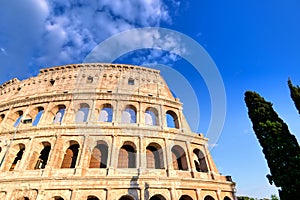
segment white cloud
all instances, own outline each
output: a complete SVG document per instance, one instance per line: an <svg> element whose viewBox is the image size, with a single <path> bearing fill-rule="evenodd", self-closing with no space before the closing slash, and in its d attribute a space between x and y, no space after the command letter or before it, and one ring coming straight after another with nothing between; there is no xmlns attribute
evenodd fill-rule
<svg viewBox="0 0 300 200"><path fill-rule="evenodd" d="M179 3L175 0L171 1L167 4L162 0L146 0L142 1L138 0L95 0L85 1L81 0L75 1L45 0L29 0L25 2L21 0L12 0L3 2L0 8L0 46L10 55L0 61L1 71L5 67L15 67L15 71L23 75L31 70L28 65L41 66L50 66L83 61L85 57L95 46L108 37L125 30L137 27L154 26L158 26L163 22L171 23L171 12L173 12L173 7L178 7ZM3 55L4 50L0 49ZM173 45L171 40L169 45Z"/></svg>
<svg viewBox="0 0 300 200"><path fill-rule="evenodd" d="M1 51L4 56L7 56L6 50L4 48L0 48Z"/></svg>
<svg viewBox="0 0 300 200"><path fill-rule="evenodd" d="M188 53L187 49L184 43L181 42L180 35L177 35L170 31L166 29L148 28L142 29L134 29L115 36L97 46L86 59L85 62L110 62L126 53L128 57L132 59L134 64L140 65L159 64L171 65L180 58L178 55L187 55ZM138 49L144 49L146 48L151 49L151 48L156 50L141 51ZM139 50L139 52L132 53L128 53L128 51L133 51L135 50ZM132 58L134 55L134 59Z"/></svg>

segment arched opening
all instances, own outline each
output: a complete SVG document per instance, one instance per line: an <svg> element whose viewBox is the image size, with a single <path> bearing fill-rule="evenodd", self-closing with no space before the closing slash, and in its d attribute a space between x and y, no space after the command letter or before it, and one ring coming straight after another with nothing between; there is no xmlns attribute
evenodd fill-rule
<svg viewBox="0 0 300 200"><path fill-rule="evenodd" d="M169 111L166 112L166 115L167 127L171 128L175 128L179 129L179 122L178 117L175 112L169 110Z"/></svg>
<svg viewBox="0 0 300 200"><path fill-rule="evenodd" d="M208 195L203 199L206 200L215 200L212 196Z"/></svg>
<svg viewBox="0 0 300 200"><path fill-rule="evenodd" d="M62 122L63 118L63 117L65 113L66 108L65 105L59 105L56 107L56 111L57 110L53 119L53 124L60 124Z"/></svg>
<svg viewBox="0 0 300 200"><path fill-rule="evenodd" d="M56 196L52 199L57 200L65 200L63 198L59 196Z"/></svg>
<svg viewBox="0 0 300 200"><path fill-rule="evenodd" d="M35 112L37 112L35 116L35 118L33 122L32 121L32 126L37 126L43 114L44 110L44 108L42 107L38 107Z"/></svg>
<svg viewBox="0 0 300 200"><path fill-rule="evenodd" d="M0 117L0 123L4 120L5 116L5 114L1 114Z"/></svg>
<svg viewBox="0 0 300 200"><path fill-rule="evenodd" d="M186 195L182 195L179 200L193 200L190 196Z"/></svg>
<svg viewBox="0 0 300 200"><path fill-rule="evenodd" d="M17 111L14 115L14 122L13 127L18 127L21 121L23 115L23 111Z"/></svg>
<svg viewBox="0 0 300 200"><path fill-rule="evenodd" d="M9 171L13 171L18 163L21 161L23 154L25 150L25 145L23 144L18 144L17 153L15 156L15 157L13 161L9 170Z"/></svg>
<svg viewBox="0 0 300 200"><path fill-rule="evenodd" d="M34 169L44 169L46 167L48 160L49 155L51 148L51 144L47 142L43 142L43 144L44 148L41 151L38 159L35 165Z"/></svg>
<svg viewBox="0 0 300 200"><path fill-rule="evenodd" d="M132 197L128 195L126 195L122 196L119 200L134 200L134 198L132 198Z"/></svg>
<svg viewBox="0 0 300 200"><path fill-rule="evenodd" d="M19 197L21 198L16 198L16 200L31 200L27 197Z"/></svg>
<svg viewBox="0 0 300 200"><path fill-rule="evenodd" d="M84 103L81 103L80 106L79 110L77 112L75 117L75 121L76 123L81 122L87 122L88 119L89 109L90 108L88 104Z"/></svg>
<svg viewBox="0 0 300 200"><path fill-rule="evenodd" d="M113 107L109 104L104 104L101 110L100 111L98 119L98 121L103 122L112 122L113 116Z"/></svg>
<svg viewBox="0 0 300 200"><path fill-rule="evenodd" d="M87 200L98 200L100 199L95 196L88 196Z"/></svg>
<svg viewBox="0 0 300 200"><path fill-rule="evenodd" d="M108 147L106 143L101 141L98 141L96 146L93 148L90 160L89 168L106 168L107 166L108 151Z"/></svg>
<svg viewBox="0 0 300 200"><path fill-rule="evenodd" d="M166 200L166 198L165 198L161 195L155 195L151 197L150 200Z"/></svg>
<svg viewBox="0 0 300 200"><path fill-rule="evenodd" d="M171 153L172 151L172 158L173 166L174 170L188 170L187 160L185 152L182 148L183 147L181 147L177 145L176 145L172 148Z"/></svg>
<svg viewBox="0 0 300 200"><path fill-rule="evenodd" d="M226 196L225 195L224 200L231 200L231 198L230 198Z"/></svg>
<svg viewBox="0 0 300 200"><path fill-rule="evenodd" d="M67 149L65 154L64 157L61 167L62 168L75 168L78 155L80 145L79 147L79 144L75 141L71 141L70 144L69 148Z"/></svg>
<svg viewBox="0 0 300 200"><path fill-rule="evenodd" d="M88 76L87 79L87 81L85 82L89 83L93 83L93 77L92 76Z"/></svg>
<svg viewBox="0 0 300 200"><path fill-rule="evenodd" d="M159 169L163 169L164 168L163 153L162 149L160 145L156 143L150 143L146 148L146 152L147 168Z"/></svg>
<svg viewBox="0 0 300 200"><path fill-rule="evenodd" d="M136 150L135 145L131 142L125 142L121 148L119 152L118 163L118 168L136 168Z"/></svg>
<svg viewBox="0 0 300 200"><path fill-rule="evenodd" d="M208 172L208 169L204 154L199 149L195 149L193 150L194 156L194 161L195 167L198 172Z"/></svg>
<svg viewBox="0 0 300 200"><path fill-rule="evenodd" d="M129 106L125 106L127 107L123 110L122 115L122 123L136 123L136 108L134 106L130 105Z"/></svg>
<svg viewBox="0 0 300 200"><path fill-rule="evenodd" d="M129 78L128 81L128 85L134 85L134 79L133 78Z"/></svg>
<svg viewBox="0 0 300 200"><path fill-rule="evenodd" d="M150 125L154 126L158 125L158 113L156 109L154 108L147 108L145 112L145 123L146 125Z"/></svg>

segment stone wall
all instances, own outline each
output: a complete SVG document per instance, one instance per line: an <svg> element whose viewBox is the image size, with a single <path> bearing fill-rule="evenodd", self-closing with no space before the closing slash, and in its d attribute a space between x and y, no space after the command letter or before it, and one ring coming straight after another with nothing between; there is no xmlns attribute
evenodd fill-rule
<svg viewBox="0 0 300 200"><path fill-rule="evenodd" d="M69 65L42 69L38 76L21 81L14 79L0 85L0 108L0 199L61 200L98 199L105 200L120 199L163 200L188 199L223 200L234 199L235 186L230 177L223 176L219 173L207 148L207 140L203 135L191 132L182 112L182 105L179 100L173 97L163 78L159 75L159 71L142 67L127 65L95 63L91 64Z"/></svg>

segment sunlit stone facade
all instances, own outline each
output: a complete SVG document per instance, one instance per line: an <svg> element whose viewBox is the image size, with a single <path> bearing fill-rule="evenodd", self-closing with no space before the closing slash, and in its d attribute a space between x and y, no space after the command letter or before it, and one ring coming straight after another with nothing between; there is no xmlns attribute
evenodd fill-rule
<svg viewBox="0 0 300 200"><path fill-rule="evenodd" d="M14 78L0 86L0 171L0 199L13 200L19 199L28 200L149 200L234 200L235 185L229 176L222 176L218 171L207 149L207 139L201 134L192 133L184 117L179 99L173 97L167 85L157 70L136 66L117 64L92 63L88 64L68 65L42 69L38 75L22 81Z"/></svg>

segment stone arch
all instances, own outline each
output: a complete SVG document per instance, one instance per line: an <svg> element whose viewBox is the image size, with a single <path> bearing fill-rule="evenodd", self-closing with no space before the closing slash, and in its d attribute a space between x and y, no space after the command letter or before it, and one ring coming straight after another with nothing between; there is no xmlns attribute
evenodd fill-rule
<svg viewBox="0 0 300 200"><path fill-rule="evenodd" d="M179 128L179 120L177 115L174 111L168 110L166 113L166 117L167 127L172 128L180 129Z"/></svg>
<svg viewBox="0 0 300 200"><path fill-rule="evenodd" d="M75 117L75 122L78 123L83 122L87 122L88 120L89 112L90 108L89 104L85 103L80 103L79 108L76 112Z"/></svg>
<svg viewBox="0 0 300 200"><path fill-rule="evenodd" d="M65 114L66 108L67 107L63 104L58 104L60 105L56 105L51 111L50 114L52 119L51 119L53 124L60 124L62 121Z"/></svg>
<svg viewBox="0 0 300 200"><path fill-rule="evenodd" d="M208 195L206 196L205 196L204 200L215 200L212 196Z"/></svg>
<svg viewBox="0 0 300 200"><path fill-rule="evenodd" d="M174 146L173 146L171 150L172 154L173 169L174 168L176 170L188 170L188 168L186 154L182 147L178 146L180 145L176 145Z"/></svg>
<svg viewBox="0 0 300 200"><path fill-rule="evenodd" d="M122 123L136 123L137 121L136 122L137 118L137 111L136 107L135 107L132 105L127 105L123 111L122 112Z"/></svg>
<svg viewBox="0 0 300 200"><path fill-rule="evenodd" d="M18 200L30 200L29 197L24 196L26 197L22 197L15 199Z"/></svg>
<svg viewBox="0 0 300 200"><path fill-rule="evenodd" d="M13 171L18 165L21 161L25 150L25 145L22 143L18 143L20 144L17 144L13 147L12 147L10 151L12 151L11 156L10 154L8 159L10 160L9 165L10 163L9 171Z"/></svg>
<svg viewBox="0 0 300 200"><path fill-rule="evenodd" d="M61 166L61 168L75 168L79 151L80 146L78 142L73 140L69 142L71 143L70 144L68 148L65 153Z"/></svg>
<svg viewBox="0 0 300 200"><path fill-rule="evenodd" d="M230 200L232 199L227 196L226 197L225 195L224 200Z"/></svg>
<svg viewBox="0 0 300 200"><path fill-rule="evenodd" d="M89 168L105 168L107 167L108 151L108 146L106 142L102 141L97 141L97 145L93 148L90 159Z"/></svg>
<svg viewBox="0 0 300 200"><path fill-rule="evenodd" d="M156 126L159 125L158 120L158 113L157 109L156 109L152 107L148 107L145 111L145 124L148 125Z"/></svg>
<svg viewBox="0 0 300 200"><path fill-rule="evenodd" d="M153 196L148 200L165 200L167 199L163 196L159 194Z"/></svg>
<svg viewBox="0 0 300 200"><path fill-rule="evenodd" d="M1 124L5 117L5 114L3 113L1 114L0 115L0 124Z"/></svg>
<svg viewBox="0 0 300 200"><path fill-rule="evenodd" d="M202 151L198 149L194 149L193 151L194 157L194 161L195 167L198 172L208 172L208 168L206 160L204 155Z"/></svg>
<svg viewBox="0 0 300 200"><path fill-rule="evenodd" d="M123 196L118 199L120 200L135 200L132 196L128 195L123 195Z"/></svg>
<svg viewBox="0 0 300 200"><path fill-rule="evenodd" d="M147 168L162 169L164 168L164 160L162 147L159 144L155 143L150 143L146 148L146 154Z"/></svg>
<svg viewBox="0 0 300 200"><path fill-rule="evenodd" d="M33 151L28 167L28 169L44 169L46 167L48 160L51 148L51 144L48 142L42 142L39 149L40 151L41 152L35 151Z"/></svg>
<svg viewBox="0 0 300 200"><path fill-rule="evenodd" d="M188 195L182 195L179 200L194 200Z"/></svg>
<svg viewBox="0 0 300 200"><path fill-rule="evenodd" d="M105 103L107 104L103 104L100 109L98 119L98 121L103 122L112 122L113 118L113 106L111 104Z"/></svg>
<svg viewBox="0 0 300 200"><path fill-rule="evenodd" d="M119 151L118 162L118 168L136 168L136 147L134 143L129 141L126 141L120 149Z"/></svg>
<svg viewBox="0 0 300 200"><path fill-rule="evenodd" d="M6 124L10 125L14 127L18 127L21 122L23 115L23 111L21 110L19 110L15 112L10 114L8 117L7 122Z"/></svg>
<svg viewBox="0 0 300 200"><path fill-rule="evenodd" d="M93 195L89 195L87 198L87 200L101 200L99 198Z"/></svg>
<svg viewBox="0 0 300 200"><path fill-rule="evenodd" d="M28 123L28 124L32 123L32 126L37 126L44 112L44 107L40 106L38 106L31 110L30 111L26 116L24 120L23 119L23 123Z"/></svg>
<svg viewBox="0 0 300 200"><path fill-rule="evenodd" d="M51 198L49 199L51 200L64 200L64 198L60 196L55 196Z"/></svg>

